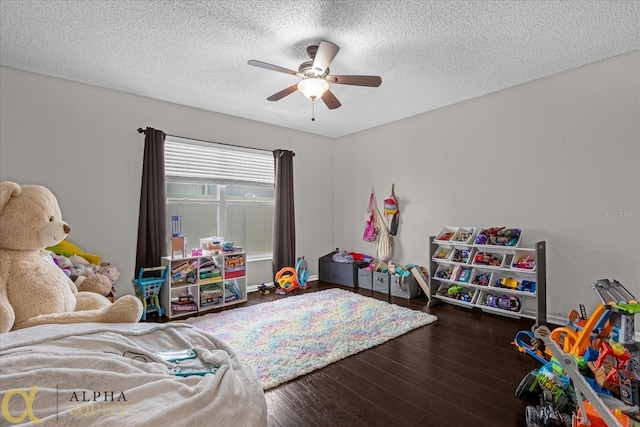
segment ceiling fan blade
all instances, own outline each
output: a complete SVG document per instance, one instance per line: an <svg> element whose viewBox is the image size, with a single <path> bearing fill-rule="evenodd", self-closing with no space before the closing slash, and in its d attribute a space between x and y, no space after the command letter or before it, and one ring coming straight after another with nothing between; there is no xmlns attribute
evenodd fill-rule
<svg viewBox="0 0 640 427"><path fill-rule="evenodd" d="M361 86L376 87L380 86L381 82L381 77L377 76L351 75L329 75L326 79L332 83L337 84L352 85Z"/></svg>
<svg viewBox="0 0 640 427"><path fill-rule="evenodd" d="M276 101L281 99L297 90L297 83L293 85L274 94L267 98L267 100L272 101Z"/></svg>
<svg viewBox="0 0 640 427"><path fill-rule="evenodd" d="M321 97L324 102L329 109L334 109L338 108L342 105L341 104L337 98L335 96L330 90L327 90Z"/></svg>
<svg viewBox="0 0 640 427"><path fill-rule="evenodd" d="M297 75L301 74L296 71L281 67L271 64L260 61L254 60L249 60L248 63L250 65L266 69L280 72L293 75Z"/></svg>
<svg viewBox="0 0 640 427"><path fill-rule="evenodd" d="M313 68L320 70L321 73L325 71L337 54L340 48L336 44L326 41L322 41L319 45L315 56L313 64Z"/></svg>

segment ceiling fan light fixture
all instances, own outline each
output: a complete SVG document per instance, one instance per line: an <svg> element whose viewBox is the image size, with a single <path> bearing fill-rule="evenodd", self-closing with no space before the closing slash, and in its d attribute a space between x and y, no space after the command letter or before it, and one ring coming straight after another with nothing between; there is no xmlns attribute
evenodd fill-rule
<svg viewBox="0 0 640 427"><path fill-rule="evenodd" d="M310 77L302 80L297 84L297 88L309 99L314 100L321 97L329 88L329 84L326 80L319 78L314 77Z"/></svg>

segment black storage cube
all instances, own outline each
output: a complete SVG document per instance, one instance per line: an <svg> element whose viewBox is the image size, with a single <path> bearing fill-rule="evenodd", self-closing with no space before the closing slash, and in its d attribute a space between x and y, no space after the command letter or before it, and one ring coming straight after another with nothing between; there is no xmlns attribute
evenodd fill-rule
<svg viewBox="0 0 640 427"><path fill-rule="evenodd" d="M348 263L339 263L332 260L333 255L337 253L337 251L335 251L319 258L319 280L332 283L353 287L358 287L358 268L363 268L367 266L367 263L360 262Z"/></svg>

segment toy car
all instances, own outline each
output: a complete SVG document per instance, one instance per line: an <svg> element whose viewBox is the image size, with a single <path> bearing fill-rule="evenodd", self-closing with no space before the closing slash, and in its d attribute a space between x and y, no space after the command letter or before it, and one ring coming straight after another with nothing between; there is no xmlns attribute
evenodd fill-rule
<svg viewBox="0 0 640 427"><path fill-rule="evenodd" d="M527 427L550 427L554 426L561 427L572 427L572 419L570 415L561 412L553 407L549 394L546 391L541 398L540 405L534 406L527 406L525 412L525 418Z"/></svg>
<svg viewBox="0 0 640 427"><path fill-rule="evenodd" d="M557 370L557 362L550 361L539 369L535 369L528 373L521 381L516 389L515 396L522 399L533 396L545 395L545 402L550 402L556 410L566 413L570 413L574 411L576 406L576 398L575 393L569 379L566 375L559 374Z"/></svg>
<svg viewBox="0 0 640 427"><path fill-rule="evenodd" d="M506 296L508 295L497 296L489 294L487 297L486 302L487 306L501 309L506 310L519 312L522 306L521 300L515 296Z"/></svg>

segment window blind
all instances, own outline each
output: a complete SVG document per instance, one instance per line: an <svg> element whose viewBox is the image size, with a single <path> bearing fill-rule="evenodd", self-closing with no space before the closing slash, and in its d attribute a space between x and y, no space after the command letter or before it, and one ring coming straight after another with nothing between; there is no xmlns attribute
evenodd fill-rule
<svg viewBox="0 0 640 427"><path fill-rule="evenodd" d="M209 143L173 137L167 137L165 141L165 174L167 178L176 178L191 181L212 181L222 184L245 184L274 185L274 162L272 153L263 151L237 147L232 148L221 144Z"/></svg>

